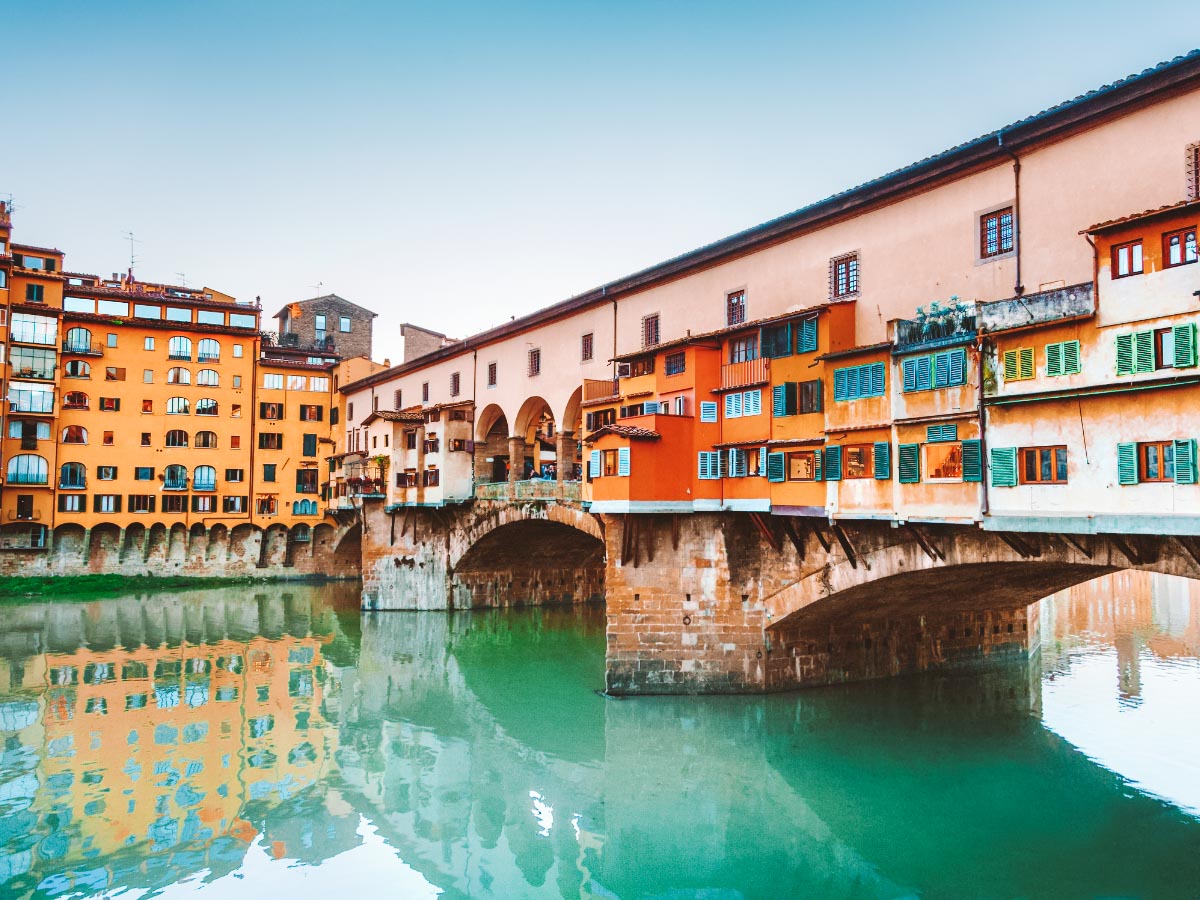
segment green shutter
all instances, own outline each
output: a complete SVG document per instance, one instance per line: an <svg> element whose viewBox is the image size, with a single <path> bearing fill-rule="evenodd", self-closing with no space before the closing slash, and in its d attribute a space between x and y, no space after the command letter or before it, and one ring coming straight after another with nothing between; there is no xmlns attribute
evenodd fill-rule
<svg viewBox="0 0 1200 900"><path fill-rule="evenodd" d="M767 481L776 483L785 481L785 454L781 452L772 452L767 454Z"/></svg>
<svg viewBox="0 0 1200 900"><path fill-rule="evenodd" d="M1174 346L1174 368L1188 368L1196 366L1197 359L1196 352L1195 324L1176 325L1173 330Z"/></svg>
<svg viewBox="0 0 1200 900"><path fill-rule="evenodd" d="M891 446L890 442L875 442L873 451L874 478L880 480L887 480L891 478L890 452Z"/></svg>
<svg viewBox="0 0 1200 900"><path fill-rule="evenodd" d="M974 440L963 440L962 445L962 470L964 482L982 482L982 446L980 440Z"/></svg>
<svg viewBox="0 0 1200 900"><path fill-rule="evenodd" d="M1174 440L1174 461L1175 483L1180 484L1195 484L1197 480L1196 451L1196 441L1192 439Z"/></svg>
<svg viewBox="0 0 1200 900"><path fill-rule="evenodd" d="M1134 347L1135 351L1134 358L1135 365L1133 370L1137 373L1153 372L1155 368L1154 349L1154 332L1150 330L1134 332Z"/></svg>
<svg viewBox="0 0 1200 900"><path fill-rule="evenodd" d="M842 447L839 445L830 445L825 450L825 480L830 481L837 481L841 480L842 467Z"/></svg>
<svg viewBox="0 0 1200 900"><path fill-rule="evenodd" d="M1116 375L1129 375L1134 373L1133 352L1133 337L1131 333L1117 335L1115 339L1116 343Z"/></svg>
<svg viewBox="0 0 1200 900"><path fill-rule="evenodd" d="M1017 448L991 448L989 452L991 476L991 485L997 487L1013 487L1017 485Z"/></svg>
<svg viewBox="0 0 1200 900"><path fill-rule="evenodd" d="M777 418L787 416L786 395L786 384L774 385L772 391L772 415Z"/></svg>
<svg viewBox="0 0 1200 900"><path fill-rule="evenodd" d="M931 443L952 442L958 440L957 431L957 425L953 424L944 424L940 425L933 425L927 426L927 442Z"/></svg>
<svg viewBox="0 0 1200 900"><path fill-rule="evenodd" d="M919 459L920 449L920 444L900 444L898 448L899 456L899 483L916 483L920 481L920 463Z"/></svg>
<svg viewBox="0 0 1200 900"><path fill-rule="evenodd" d="M1045 349L1046 367L1046 376L1060 376L1064 373L1063 350L1063 343L1052 343L1046 345Z"/></svg>
<svg viewBox="0 0 1200 900"><path fill-rule="evenodd" d="M1137 459L1137 445L1133 443L1120 443L1117 447L1118 473L1118 483L1122 485L1134 485L1138 483Z"/></svg>
<svg viewBox="0 0 1200 900"><path fill-rule="evenodd" d="M317 455L317 434L303 434L302 455L306 457L312 457Z"/></svg>
<svg viewBox="0 0 1200 900"><path fill-rule="evenodd" d="M818 347L818 321L816 317L812 317L801 320L797 335L798 352L803 353L816 351Z"/></svg>
<svg viewBox="0 0 1200 900"><path fill-rule="evenodd" d="M914 357L902 361L902 392L912 392L916 390L917 380L917 361Z"/></svg>
<svg viewBox="0 0 1200 900"><path fill-rule="evenodd" d="M817 448L814 452L814 481L823 481L823 454L821 449Z"/></svg>
<svg viewBox="0 0 1200 900"><path fill-rule="evenodd" d="M1079 374L1081 370L1080 342L1076 340L1064 342L1062 345L1063 349L1063 370L1064 374Z"/></svg>

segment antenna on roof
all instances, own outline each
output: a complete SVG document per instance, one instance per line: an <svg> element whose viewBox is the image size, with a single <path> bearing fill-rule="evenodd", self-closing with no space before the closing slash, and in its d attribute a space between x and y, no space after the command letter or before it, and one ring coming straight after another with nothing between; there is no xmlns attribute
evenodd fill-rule
<svg viewBox="0 0 1200 900"><path fill-rule="evenodd" d="M24 207L19 207L15 202L14 195L11 193L0 193L0 200L2 200L6 203L7 209L10 214L15 211Z"/></svg>
<svg viewBox="0 0 1200 900"><path fill-rule="evenodd" d="M129 273L131 277L135 263L138 261L135 255L135 249L134 245L137 243L142 243L142 241L134 237L134 233L131 231L126 231L123 236L130 242L130 256Z"/></svg>
<svg viewBox="0 0 1200 900"><path fill-rule="evenodd" d="M323 288L323 281L319 281L314 285L312 286L316 292L315 296L321 296L321 292Z"/></svg>
<svg viewBox="0 0 1200 900"><path fill-rule="evenodd" d="M180 287L187 287L186 275L182 272L177 272L176 275L179 280Z"/></svg>

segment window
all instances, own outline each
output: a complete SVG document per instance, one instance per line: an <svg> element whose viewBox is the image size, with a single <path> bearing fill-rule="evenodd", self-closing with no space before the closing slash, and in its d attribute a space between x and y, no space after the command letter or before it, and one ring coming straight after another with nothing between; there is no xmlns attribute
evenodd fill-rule
<svg viewBox="0 0 1200 900"><path fill-rule="evenodd" d="M188 476L186 467L178 464L167 465L164 471L164 490L187 490Z"/></svg>
<svg viewBox="0 0 1200 900"><path fill-rule="evenodd" d="M328 377L311 376L309 379L309 386L308 390L311 392L329 392L330 388L330 381Z"/></svg>
<svg viewBox="0 0 1200 900"><path fill-rule="evenodd" d="M212 398L202 398L197 401L195 412L196 416L217 416L219 411L219 406L217 401Z"/></svg>
<svg viewBox="0 0 1200 900"><path fill-rule="evenodd" d="M380 405L380 397L377 395L372 395L372 408L375 412L379 409Z"/></svg>
<svg viewBox="0 0 1200 900"><path fill-rule="evenodd" d="M85 410L89 408L89 398L86 393L78 391L69 391L64 395L63 408L66 409Z"/></svg>
<svg viewBox="0 0 1200 900"><path fill-rule="evenodd" d="M219 342L213 339L204 339L199 342L197 349L197 361L202 362L212 362L219 361L220 357L220 346Z"/></svg>
<svg viewBox="0 0 1200 900"><path fill-rule="evenodd" d="M194 443L194 447L198 449L216 449L218 445L218 439L216 433L212 431L200 431L195 434Z"/></svg>
<svg viewBox="0 0 1200 900"><path fill-rule="evenodd" d="M232 387L239 390L242 386L242 377L239 375L233 375L232 378Z"/></svg>
<svg viewBox="0 0 1200 900"><path fill-rule="evenodd" d="M497 384L498 364L495 362L490 362L487 367L487 387L495 387Z"/></svg>
<svg viewBox="0 0 1200 900"><path fill-rule="evenodd" d="M323 420L323 407L316 405L301 405L300 410L300 421L307 421L319 422Z"/></svg>
<svg viewBox="0 0 1200 900"><path fill-rule="evenodd" d="M687 398L683 395L679 395L674 398L674 415L681 416L687 415Z"/></svg>
<svg viewBox="0 0 1200 900"><path fill-rule="evenodd" d="M87 431L85 427L78 425L68 425L63 429L61 437L61 442L65 444L87 444Z"/></svg>
<svg viewBox="0 0 1200 900"><path fill-rule="evenodd" d="M243 358L243 344L234 343L232 347L232 354L234 358Z"/></svg>
<svg viewBox="0 0 1200 900"><path fill-rule="evenodd" d="M255 511L257 515L275 515L277 512L277 497L274 495L260 495L256 497Z"/></svg>
<svg viewBox="0 0 1200 900"><path fill-rule="evenodd" d="M226 468L224 475L226 482L235 483L239 483L244 481L244 470L240 468Z"/></svg>
<svg viewBox="0 0 1200 900"><path fill-rule="evenodd" d="M318 476L319 474L317 469L301 469L296 471L296 492L314 494L318 492Z"/></svg>
<svg viewBox="0 0 1200 900"><path fill-rule="evenodd" d="M873 444L860 445L846 446L842 448L842 455L843 469L841 474L844 479L874 478L873 463Z"/></svg>
<svg viewBox="0 0 1200 900"><path fill-rule="evenodd" d="M1012 252L1014 248L1014 220L1012 207L1007 207L981 216L979 222L979 246L981 259L993 258Z"/></svg>
<svg viewBox="0 0 1200 900"><path fill-rule="evenodd" d="M956 348L952 350L927 356L914 357L903 360L901 367L902 375L902 389L905 393L965 384L967 360L965 348Z"/></svg>
<svg viewBox="0 0 1200 900"><path fill-rule="evenodd" d="M154 381L154 371L151 369L143 369L143 383L148 384L152 384Z"/></svg>
<svg viewBox="0 0 1200 900"><path fill-rule="evenodd" d="M197 372L196 379L197 386L219 386L219 375L216 370L210 369L202 369Z"/></svg>
<svg viewBox="0 0 1200 900"><path fill-rule="evenodd" d="M114 431L104 431L102 434L102 444L109 447L114 446Z"/></svg>
<svg viewBox="0 0 1200 900"><path fill-rule="evenodd" d="M594 357L594 333L588 333L581 336L581 362L586 362L591 361Z"/></svg>
<svg viewBox="0 0 1200 900"><path fill-rule="evenodd" d="M528 350L528 364L527 373L530 377L540 375L541 363L541 353L540 348L536 348Z"/></svg>
<svg viewBox="0 0 1200 900"><path fill-rule="evenodd" d="M1197 256L1196 227L1189 228L1169 233L1163 236L1163 251L1164 267L1174 267L1197 262Z"/></svg>
<svg viewBox="0 0 1200 900"><path fill-rule="evenodd" d="M1025 484L1066 484L1068 479L1067 450L1065 446L1055 447L1023 448L1019 449L1020 459L1020 483Z"/></svg>
<svg viewBox="0 0 1200 900"><path fill-rule="evenodd" d="M351 318L348 316L339 316L339 328L340 332L345 333L351 332Z"/></svg>
<svg viewBox="0 0 1200 900"><path fill-rule="evenodd" d="M65 368L65 376L71 378L90 378L90 365L84 361L80 360L71 360L66 363Z"/></svg>
<svg viewBox="0 0 1200 900"><path fill-rule="evenodd" d="M760 333L760 341L761 355L765 358L778 358L792 355L792 326L790 322L773 326L763 327Z"/></svg>
<svg viewBox="0 0 1200 900"><path fill-rule="evenodd" d="M82 489L86 487L86 468L82 463L74 462L63 463L60 469L59 489Z"/></svg>
<svg viewBox="0 0 1200 900"><path fill-rule="evenodd" d="M683 351L667 354L664 360L664 371L667 376L685 373L686 365L686 353Z"/></svg>
<svg viewBox="0 0 1200 900"><path fill-rule="evenodd" d="M314 457L317 453L317 435L313 433L307 433L302 435L302 455L306 457ZM436 453L436 440L434 450Z"/></svg>
<svg viewBox="0 0 1200 900"><path fill-rule="evenodd" d="M1046 344L1045 348L1046 370L1046 375L1051 377L1080 373L1081 369L1080 356L1080 344L1078 340Z"/></svg>
<svg viewBox="0 0 1200 900"><path fill-rule="evenodd" d="M274 432L264 432L259 434L259 449L263 449L278 450L282 449L282 434Z"/></svg>
<svg viewBox="0 0 1200 900"><path fill-rule="evenodd" d="M29 303L39 304L44 303L44 286L39 284L26 284L25 301Z"/></svg>
<svg viewBox="0 0 1200 900"><path fill-rule="evenodd" d="M167 431L165 438L165 446L177 448L188 446L188 433L183 430L176 429ZM143 441L144 445L148 445L148 441Z"/></svg>
<svg viewBox="0 0 1200 900"><path fill-rule="evenodd" d="M64 346L65 352L78 352L87 353L92 352L92 333L88 329L80 327L76 327L68 330L65 337ZM15 320L14 316L14 325L18 324Z"/></svg>
<svg viewBox="0 0 1200 900"><path fill-rule="evenodd" d="M729 363L731 364L753 360L758 357L758 339L756 335L752 335L731 340L729 344Z"/></svg>
<svg viewBox="0 0 1200 900"><path fill-rule="evenodd" d="M649 347L657 345L660 341L660 315L656 313L642 317L642 347Z"/></svg>
<svg viewBox="0 0 1200 900"><path fill-rule="evenodd" d="M210 513L215 512L216 502L216 498L212 496L193 496L191 504L192 511L198 513Z"/></svg>
<svg viewBox="0 0 1200 900"><path fill-rule="evenodd" d="M176 336L169 339L168 350L168 358L174 360L191 360L192 346L191 340L186 337L180 336Z"/></svg>
<svg viewBox="0 0 1200 900"><path fill-rule="evenodd" d="M1141 240L1115 245L1112 249L1112 260L1111 275L1114 279L1143 273L1143 246Z"/></svg>
<svg viewBox="0 0 1200 900"><path fill-rule="evenodd" d="M959 442L947 442L945 443L932 443L924 445L926 478L927 481L963 481L963 445Z"/></svg>
<svg viewBox="0 0 1200 900"><path fill-rule="evenodd" d="M1167 482L1175 480L1175 441L1158 441L1156 442L1145 442L1137 444L1138 468L1138 480L1142 482Z"/></svg>
<svg viewBox="0 0 1200 900"><path fill-rule="evenodd" d="M602 467L601 474L604 476L616 476L619 469L619 455L617 449L602 450Z"/></svg>
<svg viewBox="0 0 1200 900"><path fill-rule="evenodd" d="M284 404L276 402L260 402L260 419L269 420L281 420L284 416Z"/></svg>
<svg viewBox="0 0 1200 900"><path fill-rule="evenodd" d="M1168 328L1141 331L1116 335L1116 367L1118 375L1139 374L1165 368L1188 368L1196 366L1196 327L1193 322Z"/></svg>
<svg viewBox="0 0 1200 900"><path fill-rule="evenodd" d="M10 458L7 470L7 479L10 484L48 484L48 465L45 459L39 456L28 454L20 454Z"/></svg>
<svg viewBox="0 0 1200 900"><path fill-rule="evenodd" d="M450 397L458 397L460 393L460 372L452 372L450 378Z"/></svg>
<svg viewBox="0 0 1200 900"><path fill-rule="evenodd" d="M97 476L99 480L107 481L116 479L118 470L116 466L103 465L97 467Z"/></svg>
<svg viewBox="0 0 1200 900"><path fill-rule="evenodd" d="M819 471L816 460L817 451L795 451L786 454L786 477L788 481L810 481L819 480Z"/></svg>
<svg viewBox="0 0 1200 900"><path fill-rule="evenodd" d="M280 374L263 373L263 389L283 389L284 385L284 376Z"/></svg>
<svg viewBox="0 0 1200 900"><path fill-rule="evenodd" d="M222 511L225 513L243 513L246 509L246 502L247 498L243 496L226 496L222 498Z"/></svg>
<svg viewBox="0 0 1200 900"><path fill-rule="evenodd" d="M149 351L153 351L155 348L155 338L152 336L148 336L144 338L144 350Z"/></svg>
<svg viewBox="0 0 1200 900"><path fill-rule="evenodd" d="M173 367L168 370L167 377L167 384L191 385L191 375L190 370L180 367Z"/></svg>
<svg viewBox="0 0 1200 900"><path fill-rule="evenodd" d="M104 397L99 397L99 409L102 411L120 411L120 398Z"/></svg>
<svg viewBox="0 0 1200 900"><path fill-rule="evenodd" d="M122 498L118 495L95 495L93 499L93 511L101 513L120 513L122 504Z"/></svg>
<svg viewBox="0 0 1200 900"><path fill-rule="evenodd" d="M879 362L835 369L834 375L834 401L845 401L883 395L885 390L885 363Z"/></svg>
<svg viewBox="0 0 1200 900"><path fill-rule="evenodd" d="M316 314L314 317L314 330L319 333L317 337L323 337L327 329L327 317L323 314Z"/></svg>
<svg viewBox="0 0 1200 900"><path fill-rule="evenodd" d="M144 432L140 434L140 446L147 447L151 446L151 433Z"/></svg>
<svg viewBox="0 0 1200 900"><path fill-rule="evenodd" d="M1036 374L1034 363L1034 349L1030 347L1007 350L1003 352L1003 368L1005 381L1015 381L1030 380L1034 378Z"/></svg>
<svg viewBox="0 0 1200 900"><path fill-rule="evenodd" d="M210 466L197 466L194 471L193 489L199 491L211 491L215 489L216 483L216 471L214 467Z"/></svg>
<svg viewBox="0 0 1200 900"><path fill-rule="evenodd" d="M167 400L166 407L166 413L170 415L188 415L190 410L190 404L186 397L172 397Z"/></svg>
<svg viewBox="0 0 1200 900"><path fill-rule="evenodd" d="M183 513L187 511L187 497L179 495L169 495L162 498L162 511L165 513Z"/></svg>
<svg viewBox="0 0 1200 900"><path fill-rule="evenodd" d="M230 414L231 418L240 418L242 413L242 409L240 404L231 404L231 409Z"/></svg>
<svg viewBox="0 0 1200 900"><path fill-rule="evenodd" d="M740 290L735 292L729 293L726 298L726 322L727 326L734 326L742 324L746 321L746 305L745 290Z"/></svg>
<svg viewBox="0 0 1200 900"><path fill-rule="evenodd" d="M399 411L402 407L402 392L399 388L393 391L393 410Z"/></svg>
<svg viewBox="0 0 1200 900"><path fill-rule="evenodd" d="M154 467L135 467L135 480L140 481L150 481L154 479Z"/></svg>
<svg viewBox="0 0 1200 900"><path fill-rule="evenodd" d="M129 513L149 513L154 512L155 502L155 497L151 495L130 495L129 500Z"/></svg>
<svg viewBox="0 0 1200 900"><path fill-rule="evenodd" d="M859 266L857 254L851 254L831 260L831 296L836 299L853 295L858 293L858 270Z"/></svg>
<svg viewBox="0 0 1200 900"><path fill-rule="evenodd" d="M82 494L60 494L58 497L58 508L60 512L75 513L80 513L85 511L85 505L86 495Z"/></svg>
<svg viewBox="0 0 1200 900"><path fill-rule="evenodd" d="M307 381L306 376L302 375L288 374L286 378L286 389L290 391L301 391L305 390Z"/></svg>
<svg viewBox="0 0 1200 900"><path fill-rule="evenodd" d="M275 482L276 478L277 464L263 464L263 482Z"/></svg>
<svg viewBox="0 0 1200 900"><path fill-rule="evenodd" d="M586 427L589 432L594 431L606 426L614 424L616 420L616 410L610 408L586 414Z"/></svg>

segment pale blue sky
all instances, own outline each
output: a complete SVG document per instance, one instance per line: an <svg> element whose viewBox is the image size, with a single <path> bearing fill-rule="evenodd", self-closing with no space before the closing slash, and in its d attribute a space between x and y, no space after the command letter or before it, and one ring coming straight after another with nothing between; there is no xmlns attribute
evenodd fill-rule
<svg viewBox="0 0 1200 900"><path fill-rule="evenodd" d="M377 310L377 356L395 352L396 324L407 319L460 337L771 218L1193 48L1195 7L1185 2L1079 2L802 4L792 2L493 3L45 2L2 13L9 127L0 151L0 192L15 195L17 241L62 247L73 270L105 274L128 265L127 229L139 237L137 274L152 281L185 278L247 298L260 294L269 313L322 287Z"/></svg>

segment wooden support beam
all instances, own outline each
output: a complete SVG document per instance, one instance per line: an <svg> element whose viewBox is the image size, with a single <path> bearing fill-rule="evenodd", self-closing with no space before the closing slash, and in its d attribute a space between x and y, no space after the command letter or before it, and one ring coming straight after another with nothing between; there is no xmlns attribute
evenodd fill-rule
<svg viewBox="0 0 1200 900"><path fill-rule="evenodd" d="M1113 534L1108 536L1113 544L1135 565L1141 565L1143 561L1139 553L1120 535Z"/></svg>
<svg viewBox="0 0 1200 900"><path fill-rule="evenodd" d="M392 508L390 515L390 546L394 546L396 541L395 521L396 519L396 509Z"/></svg>
<svg viewBox="0 0 1200 900"><path fill-rule="evenodd" d="M825 536L819 524L815 521L810 524L812 533L816 536L819 542L827 554L831 552L832 548L832 544L829 539Z"/></svg>
<svg viewBox="0 0 1200 900"><path fill-rule="evenodd" d="M656 514L655 516L648 517L647 524L649 526L646 530L646 549L647 561L652 563L654 561L656 534L659 518Z"/></svg>
<svg viewBox="0 0 1200 900"><path fill-rule="evenodd" d="M1004 532L995 532L996 536L1006 544L1023 559L1027 559L1035 555L1029 546L1020 538L1013 534Z"/></svg>
<svg viewBox="0 0 1200 900"><path fill-rule="evenodd" d="M778 553L782 548L782 544L779 536L775 534L771 524L763 514L756 512L751 512L750 515L751 520L755 525L762 536L772 547Z"/></svg>
<svg viewBox="0 0 1200 900"><path fill-rule="evenodd" d="M1196 565L1200 567L1200 552L1194 544L1194 538L1188 538L1184 536L1175 535L1175 540L1187 553Z"/></svg>
<svg viewBox="0 0 1200 900"><path fill-rule="evenodd" d="M917 543L932 561L936 562L941 561L945 561L945 554L924 535L922 531L916 526L910 523L908 527L912 532Z"/></svg>
<svg viewBox="0 0 1200 900"><path fill-rule="evenodd" d="M1088 559L1092 559L1094 554L1083 542L1080 538L1065 534L1061 534L1057 536L1071 547L1076 550Z"/></svg>
<svg viewBox="0 0 1200 900"><path fill-rule="evenodd" d="M679 514L672 514L671 519L671 534L672 550L678 550L681 536L681 520Z"/></svg>
<svg viewBox="0 0 1200 900"><path fill-rule="evenodd" d="M860 557L846 532L840 523L834 523L832 529L835 535L853 568L857 569L859 560L862 560L865 570L870 571L870 566L868 561L864 557Z"/></svg>
<svg viewBox="0 0 1200 900"><path fill-rule="evenodd" d="M785 533L790 540L796 551L800 560L803 561L806 556L806 549L804 539L802 535L798 533L792 518L788 517L783 520Z"/></svg>

